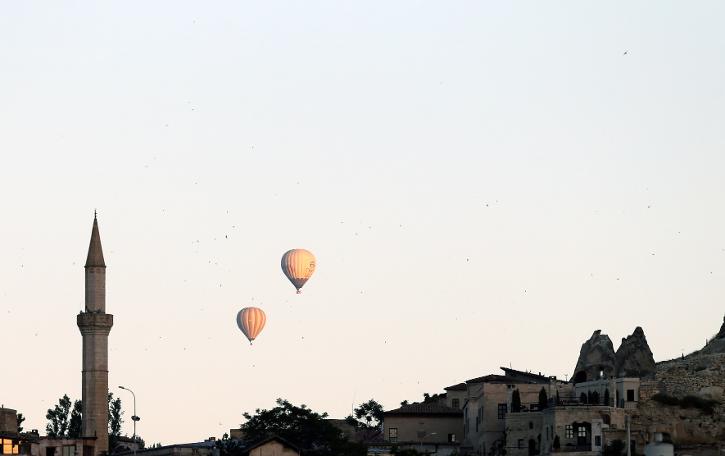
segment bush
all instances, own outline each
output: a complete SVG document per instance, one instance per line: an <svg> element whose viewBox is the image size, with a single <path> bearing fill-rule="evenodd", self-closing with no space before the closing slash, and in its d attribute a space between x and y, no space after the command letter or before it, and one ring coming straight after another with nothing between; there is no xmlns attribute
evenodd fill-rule
<svg viewBox="0 0 725 456"><path fill-rule="evenodd" d="M714 412L714 408L719 402L715 400L702 398L698 396L688 395L680 400L680 406L683 408L695 408L700 410L709 415L712 415Z"/></svg>
<svg viewBox="0 0 725 456"><path fill-rule="evenodd" d="M664 405L676 406L680 404L679 398L672 396L668 395L664 393L657 393L652 396L652 399Z"/></svg>
<svg viewBox="0 0 725 456"><path fill-rule="evenodd" d="M715 400L702 398L702 397L692 395L688 395L679 400L679 398L662 393L658 393L652 396L652 399L664 405L674 406L678 406L682 408L689 409L694 408L700 410L705 414L712 415L714 412L715 406L720 403Z"/></svg>
<svg viewBox="0 0 725 456"><path fill-rule="evenodd" d="M620 456L625 448L625 444L622 440L616 439L604 447L604 451L603 452L604 456Z"/></svg>

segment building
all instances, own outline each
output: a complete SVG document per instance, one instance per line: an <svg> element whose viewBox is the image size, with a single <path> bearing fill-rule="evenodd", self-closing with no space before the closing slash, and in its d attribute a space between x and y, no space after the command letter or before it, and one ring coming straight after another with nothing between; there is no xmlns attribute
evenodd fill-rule
<svg viewBox="0 0 725 456"><path fill-rule="evenodd" d="M579 404L581 405L555 405L540 411L525 411L510 413L506 419L506 454L514 456L546 455L556 452L577 452L581 454L600 454L607 441L607 432L615 433L618 437L625 426L626 413L624 409L601 405Z"/></svg>
<svg viewBox="0 0 725 456"><path fill-rule="evenodd" d="M636 408L639 400L640 378L623 377L625 378L602 379L597 380L575 383L575 395L579 402L582 403L609 405L621 408L632 409Z"/></svg>
<svg viewBox="0 0 725 456"><path fill-rule="evenodd" d="M625 377L587 381L574 384L569 396L562 395L543 410L523 409L519 412L510 412L505 419L506 435L506 454L512 456L547 455L554 452L575 452L594 455L602 454L604 447L613 440L627 440L625 427L628 413L638 406L640 379Z"/></svg>
<svg viewBox="0 0 725 456"><path fill-rule="evenodd" d="M202 442L169 445L146 449L135 452L118 453L118 456L130 456L134 455L143 456L219 456L223 454L230 454L236 456L300 456L300 449L295 445L278 436L271 436L256 441L246 442L235 440L226 440L218 441L214 438L210 438ZM226 452L221 449L228 445Z"/></svg>
<svg viewBox="0 0 725 456"><path fill-rule="evenodd" d="M463 411L464 429L462 451L477 455L490 455L501 454L507 446L506 437L506 418L512 407L513 392L518 390L522 410L531 411L538 410L539 394L543 388L549 398L554 398L558 395L571 395L571 385L552 377L501 367L505 375L489 375L465 381L466 391ZM461 394L462 388L460 384L446 389Z"/></svg>
<svg viewBox="0 0 725 456"><path fill-rule="evenodd" d="M383 443L369 446L369 454L389 454L393 447L404 449L409 448L424 453L444 456L453 454L458 451L463 430L462 410L436 402L416 403L404 405L399 408L385 412L383 426Z"/></svg>

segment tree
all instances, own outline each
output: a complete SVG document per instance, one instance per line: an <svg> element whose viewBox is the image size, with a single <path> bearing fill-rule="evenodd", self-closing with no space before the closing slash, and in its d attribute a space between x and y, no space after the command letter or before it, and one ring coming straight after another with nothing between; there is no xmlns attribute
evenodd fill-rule
<svg viewBox="0 0 725 456"><path fill-rule="evenodd" d="M559 435L555 435L553 443L553 448L556 450L560 449L561 447Z"/></svg>
<svg viewBox="0 0 725 456"><path fill-rule="evenodd" d="M513 413L517 413L521 411L521 403L520 394L518 389L515 389L512 394L511 406L511 410Z"/></svg>
<svg viewBox="0 0 725 456"><path fill-rule="evenodd" d="M608 388L606 388L604 394L604 405L609 406L610 406L610 394Z"/></svg>
<svg viewBox="0 0 725 456"><path fill-rule="evenodd" d="M82 434L82 403L80 400L76 400L73 405L73 408L71 412L68 430L68 438L80 438Z"/></svg>
<svg viewBox="0 0 725 456"><path fill-rule="evenodd" d="M580 403L583 404L587 404L587 397L586 393L582 392L580 396Z"/></svg>
<svg viewBox="0 0 725 456"><path fill-rule="evenodd" d="M71 400L66 394L63 397L59 399L59 403L52 409L48 409L46 417L49 421L46 426L46 432L49 437L56 438L60 438L67 437L68 417L71 405Z"/></svg>
<svg viewBox="0 0 725 456"><path fill-rule="evenodd" d="M22 423L25 421L25 418L22 413L18 413L16 417L17 425L17 432L20 433L23 431Z"/></svg>
<svg viewBox="0 0 725 456"><path fill-rule="evenodd" d="M561 402L559 392L557 388L556 393L556 405L561 405Z"/></svg>
<svg viewBox="0 0 725 456"><path fill-rule="evenodd" d="M384 416L384 411L382 405L378 403L373 399L363 403L360 406L354 409L354 417L351 415L345 420L359 428L370 429L381 429Z"/></svg>
<svg viewBox="0 0 725 456"><path fill-rule="evenodd" d="M544 387L542 387L539 393L539 399L538 397L539 406L539 410L547 409L548 405L548 397L546 391Z"/></svg>
<svg viewBox="0 0 725 456"><path fill-rule="evenodd" d="M123 412L121 406L121 399L119 398L113 399L113 393L109 392L108 395L108 405L109 410L108 419L109 435L117 436L121 436L121 426L123 422L122 416Z"/></svg>
<svg viewBox="0 0 725 456"><path fill-rule="evenodd" d="M400 402L400 406L402 407L408 405L409 405L409 404L408 400L402 400L404 401Z"/></svg>
<svg viewBox="0 0 725 456"><path fill-rule="evenodd" d="M123 413L121 409L121 399L119 398L113 399L113 393L109 392L108 395L108 421L109 443L109 450L115 448L118 442L118 438L121 434L122 417Z"/></svg>
<svg viewBox="0 0 725 456"><path fill-rule="evenodd" d="M80 438L82 435L82 414L83 408L81 399L72 403L70 398L65 394L53 409L48 409L46 416L48 422L46 426L46 430L48 437L55 438ZM109 449L112 450L116 445L121 432L122 418L123 412L120 398L113 399L113 394L109 392L108 397L108 418L109 440ZM137 439L141 444L142 440L137 436Z"/></svg>
<svg viewBox="0 0 725 456"><path fill-rule="evenodd" d="M241 425L241 429L246 438L251 441L264 438L273 434L289 441L301 447L303 454L311 456L366 456L366 449L364 445L351 442L345 439L341 431L326 419L328 415L324 413L316 413L304 405L296 406L284 399L276 399L277 406L271 409L257 409L254 415L247 413L242 414L247 421ZM233 443L222 445L221 454L226 455L236 456L238 450Z"/></svg>
<svg viewBox="0 0 725 456"><path fill-rule="evenodd" d="M596 390L592 394L592 399L591 403L597 405L600 403L600 399L599 394Z"/></svg>

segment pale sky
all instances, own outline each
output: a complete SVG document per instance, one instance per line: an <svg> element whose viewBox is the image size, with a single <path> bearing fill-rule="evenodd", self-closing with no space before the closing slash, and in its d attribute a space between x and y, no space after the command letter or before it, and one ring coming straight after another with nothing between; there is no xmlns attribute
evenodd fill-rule
<svg viewBox="0 0 725 456"><path fill-rule="evenodd" d="M124 384L137 394L138 432L149 444L197 441L240 425L243 412L273 405L278 396L343 418L355 404L374 397L388 408L505 366L563 377L571 374L582 342L597 328L610 335L615 347L640 324L658 361L697 349L720 327L725 307L725 3L718 1L486 1L344 1L232 2L136 1L110 2L6 1L0 7L0 313L5 362L0 381L0 402L25 414L25 428L45 430L45 412L64 393L81 398L81 337L74 318L83 305L83 270L94 211L97 207L107 268L107 310L116 320L110 336L110 384L125 403L124 432L131 434L131 396L115 387ZM279 268L281 254L298 246L315 252L319 269L298 297ZM251 348L235 325L236 311L254 304L267 312L267 326Z"/></svg>

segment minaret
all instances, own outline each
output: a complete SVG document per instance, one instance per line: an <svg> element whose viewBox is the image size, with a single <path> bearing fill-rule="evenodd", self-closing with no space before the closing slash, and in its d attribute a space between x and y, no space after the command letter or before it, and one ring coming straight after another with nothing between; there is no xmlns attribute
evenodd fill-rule
<svg viewBox="0 0 725 456"><path fill-rule="evenodd" d="M92 232L85 269L85 310L77 315L77 324L82 335L83 354L82 359L82 437L96 437L94 456L108 453L108 338L113 322L113 315L105 313L105 274L106 270L98 227L97 219L94 215Z"/></svg>

